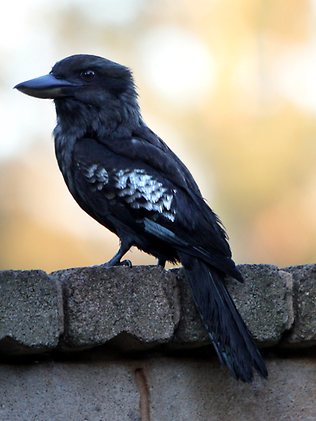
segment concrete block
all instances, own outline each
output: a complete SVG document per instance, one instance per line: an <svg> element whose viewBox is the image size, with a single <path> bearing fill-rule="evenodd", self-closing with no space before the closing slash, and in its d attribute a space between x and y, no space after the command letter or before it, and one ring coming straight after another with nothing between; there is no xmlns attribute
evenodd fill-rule
<svg viewBox="0 0 316 421"><path fill-rule="evenodd" d="M41 352L55 348L58 344L63 327L62 295L60 285L56 282L50 279L46 273L38 270L26 271L17 271L9 270L0 272L0 351L7 354L32 353L36 353Z"/></svg>
<svg viewBox="0 0 316 421"><path fill-rule="evenodd" d="M178 294L175 275L160 268L147 266L130 268L126 267L116 267L105 269L101 267L81 268L60 271L52 274L55 279L62 283L64 297L65 325L65 332L63 340L63 347L70 348L83 348L92 347L114 340L115 344L122 347L126 350L168 342L173 337L174 331L179 321L180 313Z"/></svg>
<svg viewBox="0 0 316 421"><path fill-rule="evenodd" d="M126 363L104 362L91 361L88 363L84 362L45 362L34 364L21 364L14 366L0 365L0 419L10 421L140 421L139 410L139 395L134 372Z"/></svg>
<svg viewBox="0 0 316 421"><path fill-rule="evenodd" d="M263 346L269 346L278 343L282 336L292 325L294 314L293 316L292 288L293 284L291 275L283 271L279 271L277 267L272 265L240 265L239 268L244 277L245 283L240 283L232 279L227 279L227 287L239 311L257 342ZM175 344L183 344L197 346L208 344L209 341L194 305L184 276L184 272L181 270L177 273L181 300L181 319L175 337Z"/></svg>
<svg viewBox="0 0 316 421"><path fill-rule="evenodd" d="M149 357L136 359L112 360L101 361L93 355L90 360L40 362L36 364L0 365L0 419L14 421L65 421L187 421L211 421L215 420L236 421L295 420L316 420L315 392L316 388L316 363L315 358L272 359L267 361L270 375L266 382L258 378L250 385L235 381L224 369L220 368L216 359Z"/></svg>
<svg viewBox="0 0 316 421"><path fill-rule="evenodd" d="M192 298L192 293L185 277L185 273L183 269L173 270L177 277L180 299L181 317L172 342L170 345L171 348L175 347L184 348L198 347L210 344L209 338L203 325Z"/></svg>
<svg viewBox="0 0 316 421"><path fill-rule="evenodd" d="M233 282L229 285L229 289L242 316L256 340L264 346L271 346L277 344L281 339L284 333L290 329L294 321L293 298L293 279L288 273L281 271L274 265L264 265L248 264L246 265L240 265L239 268L245 280L244 284Z"/></svg>
<svg viewBox="0 0 316 421"><path fill-rule="evenodd" d="M315 392L316 388L316 363L315 358L296 358L281 360L267 360L269 375L267 382L257 377L251 385L236 381L230 376L225 369L221 369L216 361L212 360L208 361L200 359L162 359L155 359L147 368L147 376L150 392L151 420L156 421L168 420L181 421L211 421L215 420L236 421L295 420L316 420L316 412Z"/></svg>
<svg viewBox="0 0 316 421"><path fill-rule="evenodd" d="M283 270L288 271L293 277L294 281L295 301L294 299L295 322L291 331L290 334L285 337L284 345L304 347L309 346L316 345L316 264L306 265L290 267Z"/></svg>

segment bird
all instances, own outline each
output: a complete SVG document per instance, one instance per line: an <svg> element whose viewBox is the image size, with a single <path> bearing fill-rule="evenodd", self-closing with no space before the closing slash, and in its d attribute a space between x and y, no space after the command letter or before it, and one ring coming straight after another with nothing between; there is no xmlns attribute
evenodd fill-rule
<svg viewBox="0 0 316 421"><path fill-rule="evenodd" d="M102 57L86 54L77 54L62 59L55 64L49 74L17 84L15 88L25 94L38 98L55 100L57 123L53 133L57 162L69 191L82 209L102 225L117 235L120 241L119 251L108 261L102 265L107 268L129 262L122 259L128 250L133 246L157 258L159 266L165 267L166 262L182 264L196 307L221 364L227 367L236 379L249 383L253 381L255 372L265 379L268 375L267 368L250 332L238 311L226 287L226 278L231 277L243 283L243 278L233 259L226 232L220 220L204 199L198 186L187 167L159 136L152 131L143 120L138 101L138 96L132 72L128 67Z"/></svg>

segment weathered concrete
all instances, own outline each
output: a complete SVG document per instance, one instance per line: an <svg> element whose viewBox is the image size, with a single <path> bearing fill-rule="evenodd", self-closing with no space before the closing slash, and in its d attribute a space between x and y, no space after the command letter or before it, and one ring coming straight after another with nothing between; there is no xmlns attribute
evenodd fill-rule
<svg viewBox="0 0 316 421"><path fill-rule="evenodd" d="M161 344L171 348L198 347L209 343L208 339L193 303L190 291L181 269L166 271L157 267L144 266L140 267L115 267L107 270L101 267L79 268L58 271L48 276L43 271L0 271L0 352L11 353L43 352L52 349L60 351L79 350L109 343L126 351L144 349ZM278 345L296 347L313 346L316 342L316 265L299 266L280 270L273 265L240 265L240 269L245 279L243 285L231 279L227 281L227 286L241 314L260 346L265 347Z"/></svg>
<svg viewBox="0 0 316 421"><path fill-rule="evenodd" d="M172 271L176 274L177 278L180 295L180 302L181 314L180 321L170 346L183 347L198 347L209 343L208 336L204 328L196 308L193 302L191 292L186 280L183 269Z"/></svg>
<svg viewBox="0 0 316 421"><path fill-rule="evenodd" d="M62 333L63 325L62 296L60 284L50 279L44 271L0 271L0 351L7 353L34 353L43 352L57 347L60 335Z"/></svg>
<svg viewBox="0 0 316 421"><path fill-rule="evenodd" d="M44 362L31 365L0 365L0 419L11 421L69 421L193 421L211 421L216 420L235 421L298 420L311 421L316 419L315 391L316 387L316 360L311 358L274 359L267 362L270 375L268 382L258 379L251 385L240 383L231 378L226 371L220 368L217 362L203 359L181 358L150 357L145 359L133 359L100 361L96 357L93 361L55 362Z"/></svg>
<svg viewBox="0 0 316 421"><path fill-rule="evenodd" d="M295 322L292 329L285 342L291 346L300 346L304 347L314 345L316 345L316 264L312 265L306 265L291 267L284 269L293 275L294 282L294 302Z"/></svg>
<svg viewBox="0 0 316 421"><path fill-rule="evenodd" d="M316 349L311 348L316 342L316 264L280 270L272 265L241 265L240 269L245 279L244 285L228 279L227 285L243 317L261 346L278 348L289 346L300 349L294 353L285 349L284 359L270 353L267 362L270 378L266 381L256 378L252 386L235 381L225 369L221 369L215 355L210 352L211 347L194 351L190 349L180 352L179 348L204 346L208 341L192 301L182 270L165 271L155 267L80 268L58 271L49 276L41 271L0 271L0 353L5 354L41 353L50 350L55 351L30 362L34 356L23 357L30 364L21 363L21 356L10 357L11 364L0 363L0 420L17 421L73 421L186 421L231 420L238 421L295 420L316 421ZM96 348L80 353L73 353L85 348ZM126 354L131 350L138 350L137 354ZM118 353L118 346L125 353ZM156 345L164 345L150 351ZM302 345L310 348L301 350Z"/></svg>
<svg viewBox="0 0 316 421"><path fill-rule="evenodd" d="M0 419L9 421L109 421L140 420L139 413L139 394L135 382L133 369L130 369L127 363L100 363L96 362L68 363L56 363L50 362L31 365L7 366L0 366Z"/></svg>
<svg viewBox="0 0 316 421"><path fill-rule="evenodd" d="M245 283L240 283L232 279L227 281L227 287L231 294L237 307L257 342L262 345L266 346L270 346L279 342L285 332L291 328L294 319L292 293L293 283L291 275L287 272L281 271L275 266L271 265L240 265L239 268L244 277ZM201 323L197 312L192 301L191 295L184 278L183 272L179 271L178 275L181 294L181 318L179 327L176 333L175 342L188 344L198 346L209 343L209 341Z"/></svg>
<svg viewBox="0 0 316 421"><path fill-rule="evenodd" d="M276 266L270 265L257 265L240 265L239 268L245 280L244 284L232 283L230 291L241 314L257 341L267 346L275 345L279 342L285 332L291 328L294 319L293 306L293 284L291 276L289 274L279 270Z"/></svg>
<svg viewBox="0 0 316 421"><path fill-rule="evenodd" d="M316 359L302 360L296 359L267 361L270 375L268 381L262 381L258 379L251 385L240 383L223 373L216 363L195 360L195 361L177 359L172 361L155 360L150 369L149 375L151 388L151 396L152 420L206 421L211 420L239 421L294 420L316 420L315 392L316 388Z"/></svg>
<svg viewBox="0 0 316 421"><path fill-rule="evenodd" d="M157 344L161 344L171 340L180 317L180 309L175 274L156 267L145 266L132 268L124 267L116 267L109 270L100 267L71 269L57 272L51 275L62 284L64 293L65 333L62 342L63 347L70 348L83 348L96 346L115 339L117 344L127 349L151 346Z"/></svg>

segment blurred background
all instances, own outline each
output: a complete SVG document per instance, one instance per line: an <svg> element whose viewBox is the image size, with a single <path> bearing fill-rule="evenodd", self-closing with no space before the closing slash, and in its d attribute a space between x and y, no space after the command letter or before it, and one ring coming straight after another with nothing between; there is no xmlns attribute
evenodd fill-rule
<svg viewBox="0 0 316 421"><path fill-rule="evenodd" d="M2 10L0 17L0 106L1 126L0 149L0 219L1 233L0 268L41 268L48 271L65 267L99 264L112 257L118 246L117 238L85 214L74 201L68 192L56 163L51 132L56 124L53 102L29 97L11 89L19 82L47 73L55 62L66 56L77 53L89 53L103 56L131 67L137 84L143 116L148 125L161 136L189 167L209 204L220 216L229 234L234 256L237 262L278 264L282 266L316 261L316 0L310 0L90 0L23 0L10 0ZM135 250L129 256L134 263L153 263L154 259Z"/></svg>

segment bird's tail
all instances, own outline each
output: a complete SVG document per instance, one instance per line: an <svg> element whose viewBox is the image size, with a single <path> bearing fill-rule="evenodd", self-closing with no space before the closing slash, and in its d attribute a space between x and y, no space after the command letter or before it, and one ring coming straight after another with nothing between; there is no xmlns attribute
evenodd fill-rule
<svg viewBox="0 0 316 421"><path fill-rule="evenodd" d="M253 368L263 377L266 378L268 374L265 364L256 345L249 331L241 317L232 299L227 290L223 280L224 276L216 270L197 258L186 255L181 255L181 261L185 269L186 273L192 292L194 301L221 363L229 368L235 378L250 383L253 379Z"/></svg>

